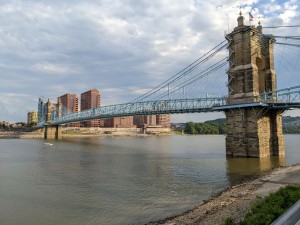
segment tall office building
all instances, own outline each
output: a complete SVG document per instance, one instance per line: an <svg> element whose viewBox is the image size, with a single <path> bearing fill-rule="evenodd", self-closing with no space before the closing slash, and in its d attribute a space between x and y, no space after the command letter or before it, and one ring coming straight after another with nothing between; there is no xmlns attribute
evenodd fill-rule
<svg viewBox="0 0 300 225"><path fill-rule="evenodd" d="M78 106L78 97L76 94L72 94L68 93L62 96L58 97L58 103L60 100L62 107L62 113L61 111L62 116L63 116L69 113L77 112L79 111ZM73 127L79 127L80 125L80 123L72 123L66 126Z"/></svg>
<svg viewBox="0 0 300 225"><path fill-rule="evenodd" d="M86 109L91 109L100 107L100 92L96 89L92 89L81 94L81 111L88 110ZM99 127L100 125L100 120L94 120L90 121L82 122L82 126L87 127Z"/></svg>
<svg viewBox="0 0 300 225"><path fill-rule="evenodd" d="M58 102L60 99L62 106L62 115L66 115L66 114L74 112L78 112L78 98L76 94L70 94L68 93L62 96L58 97Z"/></svg>

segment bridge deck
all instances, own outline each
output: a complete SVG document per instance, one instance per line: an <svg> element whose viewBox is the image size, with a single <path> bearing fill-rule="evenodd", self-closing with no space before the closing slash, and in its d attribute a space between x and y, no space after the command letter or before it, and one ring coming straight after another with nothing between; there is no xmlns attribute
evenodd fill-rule
<svg viewBox="0 0 300 225"><path fill-rule="evenodd" d="M253 99L247 103L247 99L243 99L239 102L231 100L225 97L182 99L150 101L138 102L113 105L96 108L68 114L61 117L57 117L55 112L52 113L52 122L48 125L60 125L69 123L99 119L104 119L116 117L121 117L141 115L173 114L192 113L223 111L236 108L255 107L264 107L285 109L300 108L300 86L295 86L295 87L278 90L275 92L271 92L263 94L253 101ZM45 123L39 123L38 126L41 127L45 125Z"/></svg>

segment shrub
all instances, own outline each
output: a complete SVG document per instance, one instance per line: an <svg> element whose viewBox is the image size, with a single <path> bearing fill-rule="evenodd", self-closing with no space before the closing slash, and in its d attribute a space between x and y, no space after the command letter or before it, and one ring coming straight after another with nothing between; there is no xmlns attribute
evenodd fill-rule
<svg viewBox="0 0 300 225"><path fill-rule="evenodd" d="M271 194L264 198L258 198L256 203L252 206L250 212L246 214L245 218L239 225L265 225L270 224L274 221L288 209L300 199L300 186L287 186L279 189L277 192Z"/></svg>

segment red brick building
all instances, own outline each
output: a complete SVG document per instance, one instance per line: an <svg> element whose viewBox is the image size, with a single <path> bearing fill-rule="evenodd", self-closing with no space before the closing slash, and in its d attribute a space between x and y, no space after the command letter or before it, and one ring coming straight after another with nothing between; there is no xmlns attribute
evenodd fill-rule
<svg viewBox="0 0 300 225"><path fill-rule="evenodd" d="M69 113L76 112L80 111L79 110L78 105L78 97L76 94L72 94L68 93L59 97L58 98L58 102L60 101L62 106L62 110L61 115L63 116ZM67 126L72 127L79 127L80 125L80 123L72 123L67 125Z"/></svg>
<svg viewBox="0 0 300 225"><path fill-rule="evenodd" d="M119 117L108 119L107 118L104 122L104 127L108 127L121 128L129 128L136 127L133 124L133 117L131 116L127 117Z"/></svg>
<svg viewBox="0 0 300 225"><path fill-rule="evenodd" d="M61 101L62 107L62 115L64 115L71 112L78 112L78 98L76 94L70 94L68 93L62 96L58 97L58 101Z"/></svg>
<svg viewBox="0 0 300 225"><path fill-rule="evenodd" d="M135 125L139 128L151 126L156 126L165 128L169 128L171 124L170 117L170 115L168 114L159 114L161 115L156 115L138 116L134 116L134 125Z"/></svg>
<svg viewBox="0 0 300 225"><path fill-rule="evenodd" d="M92 89L81 94L81 102L80 107L81 105L81 111L88 110L86 109L91 109L100 107L100 92L96 89ZM94 120L90 121L86 121L81 123L82 126L85 127L99 127L100 125L100 120Z"/></svg>
<svg viewBox="0 0 300 225"><path fill-rule="evenodd" d="M156 126L156 115L149 115L145 116L134 116L134 125L135 125L140 128L150 126Z"/></svg>
<svg viewBox="0 0 300 225"><path fill-rule="evenodd" d="M156 125L158 125L164 128L170 128L171 124L171 119L169 114L159 114L161 115L156 115Z"/></svg>

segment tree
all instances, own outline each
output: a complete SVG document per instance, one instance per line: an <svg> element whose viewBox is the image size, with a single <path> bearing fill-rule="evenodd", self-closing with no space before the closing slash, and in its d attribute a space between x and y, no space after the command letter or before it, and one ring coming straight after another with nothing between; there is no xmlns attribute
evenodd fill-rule
<svg viewBox="0 0 300 225"><path fill-rule="evenodd" d="M195 124L193 122L190 122L186 123L186 124L184 132L185 130L185 133L192 134L196 134Z"/></svg>

